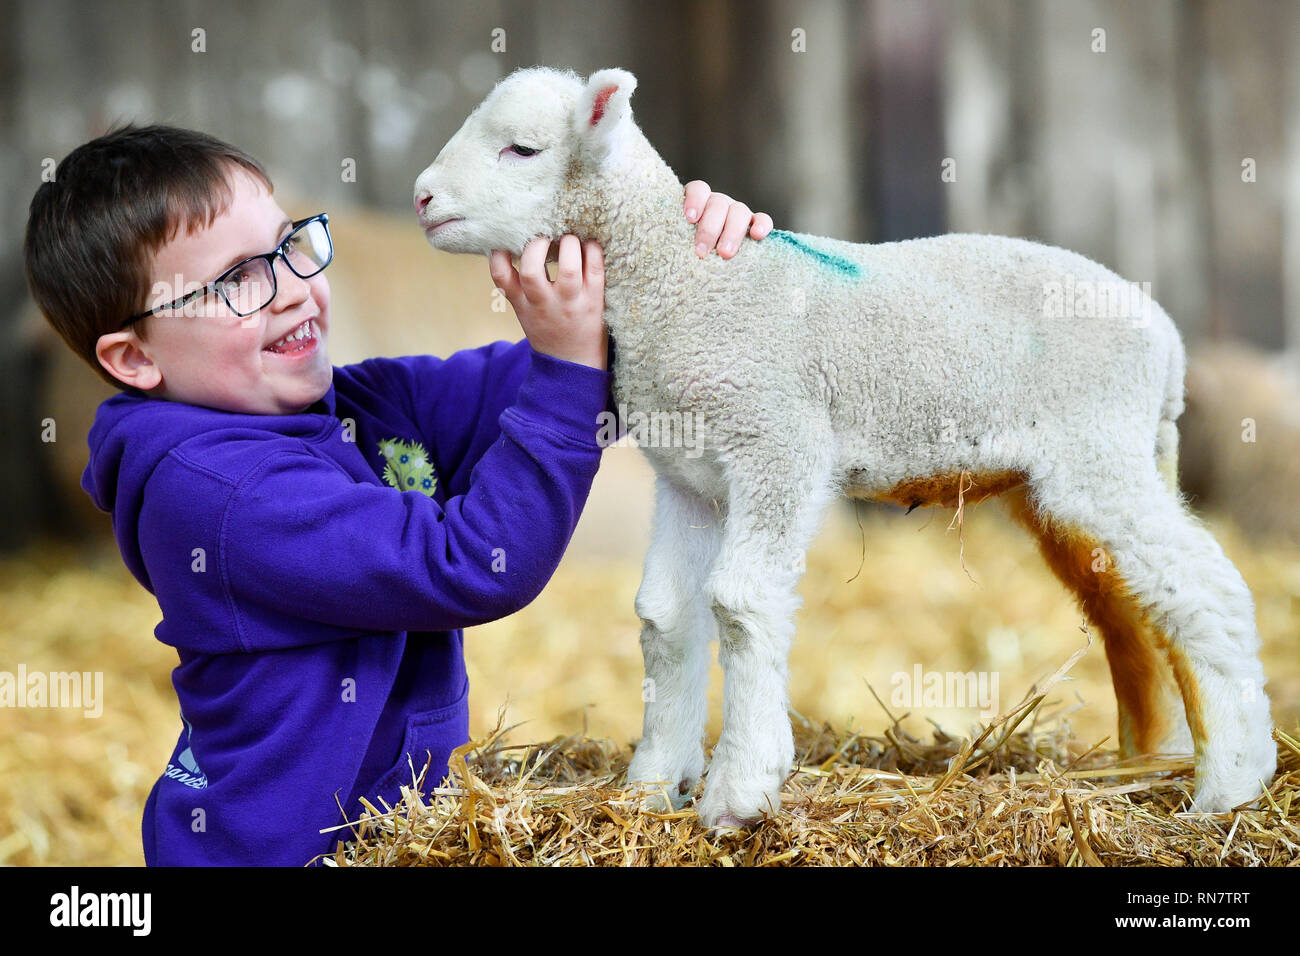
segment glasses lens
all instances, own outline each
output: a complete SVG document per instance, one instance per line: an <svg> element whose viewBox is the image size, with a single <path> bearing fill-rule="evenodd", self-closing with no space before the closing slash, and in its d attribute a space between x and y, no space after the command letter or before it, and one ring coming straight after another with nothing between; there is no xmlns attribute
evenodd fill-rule
<svg viewBox="0 0 1300 956"><path fill-rule="evenodd" d="M254 259L242 264L222 279L218 287L231 309L240 316L246 316L261 309L271 301L275 292L275 282L267 259Z"/></svg>
<svg viewBox="0 0 1300 956"><path fill-rule="evenodd" d="M326 224L320 220L312 220L297 229L285 240L285 257L293 271L302 278L307 278L321 271L332 259L332 244Z"/></svg>

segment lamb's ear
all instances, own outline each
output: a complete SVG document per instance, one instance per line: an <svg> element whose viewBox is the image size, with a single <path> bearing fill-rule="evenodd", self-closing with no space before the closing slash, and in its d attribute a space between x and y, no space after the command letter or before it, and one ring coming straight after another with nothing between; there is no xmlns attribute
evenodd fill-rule
<svg viewBox="0 0 1300 956"><path fill-rule="evenodd" d="M598 163L604 160L617 140L618 127L631 116L630 98L636 87L636 78L629 72L616 68L602 69L591 75L575 107L574 126L584 155Z"/></svg>

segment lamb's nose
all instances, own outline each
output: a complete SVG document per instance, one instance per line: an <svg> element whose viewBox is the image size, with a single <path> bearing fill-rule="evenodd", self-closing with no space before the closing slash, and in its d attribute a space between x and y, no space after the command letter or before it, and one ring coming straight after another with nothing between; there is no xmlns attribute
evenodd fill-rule
<svg viewBox="0 0 1300 956"><path fill-rule="evenodd" d="M426 207L430 202L432 197L430 193L422 191L415 196L415 206L417 215L422 215Z"/></svg>

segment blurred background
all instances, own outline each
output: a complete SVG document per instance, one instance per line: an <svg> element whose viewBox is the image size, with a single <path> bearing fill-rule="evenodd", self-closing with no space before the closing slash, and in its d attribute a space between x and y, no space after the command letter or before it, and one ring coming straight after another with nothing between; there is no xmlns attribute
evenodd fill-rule
<svg viewBox="0 0 1300 956"><path fill-rule="evenodd" d="M1181 485L1241 570L1256 597L1275 720L1290 729L1300 717L1300 208L1300 7L1284 0L968 0L879 0L807 2L701 0L545 2L100 2L0 2L0 450L0 671L103 671L105 712L0 708L0 863L140 863L139 811L181 728L169 675L177 656L152 638L159 607L121 566L109 523L78 487L96 404L113 394L47 327L28 299L20 257L27 207L47 163L123 121L190 125L240 145L268 166L281 204L294 217L328 210L336 239L331 360L341 365L375 355L447 352L521 334L511 314L494 312L486 261L432 252L412 218L412 182L496 81L517 66L624 67L638 75L634 117L683 181L697 178L772 215L778 227L874 243L960 230L1017 235L1075 249L1150 289L1177 323L1190 349ZM1083 642L1078 611L1025 538L992 503L968 510L960 543L947 511L837 506L810 556L791 674L791 706L808 717L879 733L889 722L867 685L888 703L893 675L914 670L995 672L1004 711ZM581 731L625 743L639 736L641 664L633 604L651 513L651 473L635 448L608 449L570 552L546 593L521 614L467 633L473 734L490 731L503 704L520 740ZM1057 706L1090 743L1114 734L1115 704L1099 643L1075 669ZM953 733L970 733L977 709L897 707L920 736L931 718ZM711 742L719 730L721 673L715 664ZM47 418L56 421L56 441L41 441Z"/></svg>

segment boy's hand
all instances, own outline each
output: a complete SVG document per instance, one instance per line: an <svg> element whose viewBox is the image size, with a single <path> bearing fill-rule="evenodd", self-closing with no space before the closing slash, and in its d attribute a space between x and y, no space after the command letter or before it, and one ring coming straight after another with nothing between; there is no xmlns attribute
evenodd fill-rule
<svg viewBox="0 0 1300 956"><path fill-rule="evenodd" d="M731 258L738 250L741 242L747 233L754 239L762 239L774 227L771 217L764 213L753 213L748 206L720 193L711 193L705 181L695 180L685 186L685 213L688 220L697 224L695 252L702 259L716 246L721 258Z"/></svg>
<svg viewBox="0 0 1300 956"><path fill-rule="evenodd" d="M516 271L506 250L493 250L490 256L490 271L495 285L501 289L513 308L527 339L536 351L561 359L603 370L607 367L608 332L603 320L604 298L603 249L594 241L582 242L572 234L560 238L556 279L551 282L545 265L553 242L545 237L534 238L525 245Z"/></svg>

